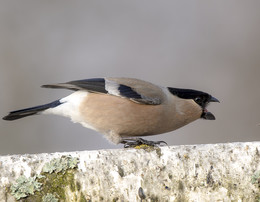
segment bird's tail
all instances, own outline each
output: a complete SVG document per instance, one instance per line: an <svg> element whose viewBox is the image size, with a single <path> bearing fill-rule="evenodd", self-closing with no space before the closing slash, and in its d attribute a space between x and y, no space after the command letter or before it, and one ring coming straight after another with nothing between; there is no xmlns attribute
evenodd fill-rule
<svg viewBox="0 0 260 202"><path fill-rule="evenodd" d="M44 105L41 105L29 108L19 110L10 112L7 116L3 117L3 120L10 120L8 121L19 119L28 116L34 115L39 113L40 112L50 108L53 108L61 104L63 104L58 100L55 101Z"/></svg>

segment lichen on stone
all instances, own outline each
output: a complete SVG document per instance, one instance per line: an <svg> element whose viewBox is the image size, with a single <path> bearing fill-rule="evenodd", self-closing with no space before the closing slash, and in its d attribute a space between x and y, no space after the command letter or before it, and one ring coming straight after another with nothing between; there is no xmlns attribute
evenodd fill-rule
<svg viewBox="0 0 260 202"><path fill-rule="evenodd" d="M32 177L27 178L24 176L19 177L16 181L16 184L13 184L10 188L11 194L18 200L28 197L25 201L29 200L30 201L56 202L60 199L66 199L66 190L69 189L73 192L75 191L74 173L78 163L79 163L79 158L74 158L70 156L61 156L60 158L56 158L45 164L40 175L36 175Z"/></svg>
<svg viewBox="0 0 260 202"><path fill-rule="evenodd" d="M58 202L59 200L52 194L51 193L47 193L46 195L42 197L42 202Z"/></svg>
<svg viewBox="0 0 260 202"><path fill-rule="evenodd" d="M10 190L11 188L11 194L18 200L22 198L24 198L30 195L33 195L35 191L40 191L41 189L42 184L37 181L36 176L32 177L30 177L26 178L25 176L21 176L16 180L16 184L11 185Z"/></svg>
<svg viewBox="0 0 260 202"><path fill-rule="evenodd" d="M66 171L68 169L72 169L76 168L78 163L79 163L79 159L78 158L74 158L70 156L61 156L60 158L56 158L52 160L48 163L45 164L42 170L45 173L54 173L52 172L58 173L64 171Z"/></svg>
<svg viewBox="0 0 260 202"><path fill-rule="evenodd" d="M79 163L79 159L78 158L74 158L70 156L61 156L60 158L56 158L45 164L43 168L41 174L45 177L39 180L44 186L42 187L41 194L44 194L44 196L48 196L45 194L49 193L48 197L51 198L50 194L55 194L55 198L63 200L67 198L68 198L67 194L70 193L72 194L74 198L75 198L79 197L77 193L74 192L76 192L77 182L75 182L74 174L76 173L75 168L77 168L77 164Z"/></svg>
<svg viewBox="0 0 260 202"><path fill-rule="evenodd" d="M251 179L252 184L258 184L259 188L260 186L260 170L259 170L255 172Z"/></svg>

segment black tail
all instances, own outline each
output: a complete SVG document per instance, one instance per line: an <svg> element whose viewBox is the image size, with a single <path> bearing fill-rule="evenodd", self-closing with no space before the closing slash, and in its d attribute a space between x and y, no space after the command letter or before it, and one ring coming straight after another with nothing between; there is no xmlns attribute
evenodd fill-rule
<svg viewBox="0 0 260 202"><path fill-rule="evenodd" d="M42 105L33 107L20 110L10 112L7 116L3 117L3 120L14 120L22 118L28 116L34 115L39 113L40 112L50 108L53 108L61 104L63 104L58 100L55 101L44 105Z"/></svg>

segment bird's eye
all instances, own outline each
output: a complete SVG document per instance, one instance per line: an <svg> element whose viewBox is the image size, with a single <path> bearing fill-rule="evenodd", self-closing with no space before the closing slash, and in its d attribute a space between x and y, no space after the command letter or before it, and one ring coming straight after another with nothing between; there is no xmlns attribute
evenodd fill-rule
<svg viewBox="0 0 260 202"><path fill-rule="evenodd" d="M201 97L197 97L193 100L197 103L201 103L202 101Z"/></svg>

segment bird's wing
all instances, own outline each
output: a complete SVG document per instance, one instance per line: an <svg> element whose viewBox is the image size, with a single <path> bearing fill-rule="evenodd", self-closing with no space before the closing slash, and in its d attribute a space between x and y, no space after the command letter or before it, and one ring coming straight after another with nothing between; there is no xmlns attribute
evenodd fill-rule
<svg viewBox="0 0 260 202"><path fill-rule="evenodd" d="M83 90L94 93L99 93L108 94L121 97L132 101L137 103L151 105L157 105L161 104L164 100L166 96L162 88L151 83L136 79L126 78L92 78L94 79L89 79L72 81L65 83L54 84L46 85L41 86L47 88L60 88L73 90L77 91L78 90Z"/></svg>

